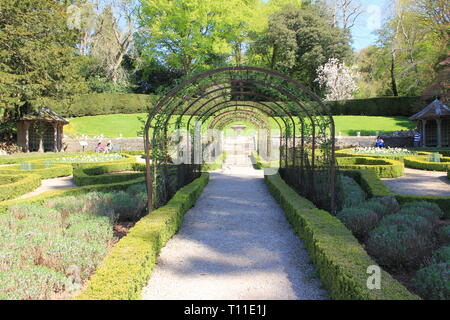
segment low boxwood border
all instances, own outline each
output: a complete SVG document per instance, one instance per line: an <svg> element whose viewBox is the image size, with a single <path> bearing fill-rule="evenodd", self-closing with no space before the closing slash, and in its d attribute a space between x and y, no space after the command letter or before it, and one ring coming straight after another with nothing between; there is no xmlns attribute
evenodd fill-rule
<svg viewBox="0 0 450 320"><path fill-rule="evenodd" d="M28 170L24 170L20 169L20 165L17 164L3 167L0 167L0 174L12 174L16 175L27 174L34 174L38 175L42 179L49 179L68 176L72 175L73 172L72 165L66 164L52 163L51 167L47 168L39 168ZM42 165L44 163L41 161L31 161L32 164Z"/></svg>
<svg viewBox="0 0 450 320"><path fill-rule="evenodd" d="M227 156L226 152L222 152L222 154L217 157L214 162L210 163L203 163L202 165L202 169L200 169L204 172L208 172L220 169L222 168Z"/></svg>
<svg viewBox="0 0 450 320"><path fill-rule="evenodd" d="M365 157L338 157L337 160L340 169L365 169L372 170L376 173L378 177L383 178L394 178L398 177L403 176L404 172L404 164L399 161L388 159Z"/></svg>
<svg viewBox="0 0 450 320"><path fill-rule="evenodd" d="M74 165L73 175L75 184L79 186L114 183L135 179L143 175L143 166L139 166L138 164L131 162L124 162L120 163L115 163L100 165ZM128 173L124 173L112 175L108 173L117 172L121 171L140 171L142 172Z"/></svg>
<svg viewBox="0 0 450 320"><path fill-rule="evenodd" d="M400 204L404 203L418 201L426 201L435 203L443 210L445 215L444 218L446 219L450 219L450 196L410 195L398 194L390 191L388 187L372 172L367 170L341 170L340 172L344 174L353 178L363 189L370 197L394 196Z"/></svg>
<svg viewBox="0 0 450 320"><path fill-rule="evenodd" d="M141 177L136 179L128 181L111 184L103 184L93 185L63 189L51 191L46 192L39 195L24 199L16 200L7 200L0 203L0 214L6 213L9 206L21 203L36 203L41 204L47 200L52 198L66 196L75 196L86 193L95 191L102 192L106 192L126 189L130 186L136 184L145 183L145 177Z"/></svg>
<svg viewBox="0 0 450 320"><path fill-rule="evenodd" d="M33 191L41 185L41 177L36 174L13 175L1 174L0 172L0 177L11 178L11 183L0 184L0 201L11 200L9 199L14 199L28 193Z"/></svg>
<svg viewBox="0 0 450 320"><path fill-rule="evenodd" d="M147 282L155 265L157 257L161 249L178 230L181 225L185 213L193 206L210 179L208 173L203 173L201 177L190 184L180 189L167 204L141 219L130 231L127 235L117 243L98 268L96 272L89 281L85 289L77 296L77 300L129 300L140 299L142 289Z"/></svg>
<svg viewBox="0 0 450 320"><path fill-rule="evenodd" d="M329 291L332 299L359 300L416 300L420 298L408 291L404 286L394 279L386 272L382 270L381 279L381 290L368 290L367 285L368 274L366 269L372 265L378 265L370 257L352 234L338 219L327 212L316 208L312 203L301 197L283 181L278 174L270 176L265 176L265 180L272 195L278 200L295 231L303 240L310 257L317 269L322 283Z"/></svg>
<svg viewBox="0 0 450 320"><path fill-rule="evenodd" d="M445 171L450 170L450 157L441 157L441 160L444 160L448 162L432 162L428 161L428 158L424 156L416 156L414 157L405 157L404 162L406 167L422 170L439 171Z"/></svg>

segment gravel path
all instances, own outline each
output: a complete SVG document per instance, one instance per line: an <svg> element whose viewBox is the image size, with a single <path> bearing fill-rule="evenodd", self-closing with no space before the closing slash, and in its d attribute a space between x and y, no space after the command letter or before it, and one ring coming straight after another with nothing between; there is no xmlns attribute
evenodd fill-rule
<svg viewBox="0 0 450 320"><path fill-rule="evenodd" d="M399 194L422 195L450 196L450 183L447 177L447 172L442 172L419 170L409 168L405 168L405 172L404 176L397 178L381 179L390 190Z"/></svg>
<svg viewBox="0 0 450 320"><path fill-rule="evenodd" d="M184 222L180 230L162 250L155 269L147 285L143 291L142 298L152 300L166 299L171 300L238 299L327 299L327 292L320 288L320 281L315 276L314 269L300 239L296 236L285 218L281 208L269 193L263 180L263 173L247 167L241 167L214 172L208 185L195 206L186 214Z"/></svg>
<svg viewBox="0 0 450 320"><path fill-rule="evenodd" d="M76 187L77 187L74 182L73 180L73 176L69 176L65 177L42 180L41 186L32 192L24 195L17 199L26 199L31 197L36 196L45 192Z"/></svg>

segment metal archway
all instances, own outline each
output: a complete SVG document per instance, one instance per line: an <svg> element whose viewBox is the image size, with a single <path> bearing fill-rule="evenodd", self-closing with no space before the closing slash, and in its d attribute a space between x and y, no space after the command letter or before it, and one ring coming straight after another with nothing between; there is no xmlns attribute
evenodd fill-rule
<svg viewBox="0 0 450 320"><path fill-rule="evenodd" d="M149 212L156 206L164 203L180 187L192 181L201 174L202 129L211 117L244 103L248 109L255 109L276 120L280 127L280 155L280 176L300 194L308 198L321 208L334 211L336 206L335 199L336 168L335 159L335 129L332 115L320 98L294 79L275 71L254 67L228 67L208 71L194 76L178 85L166 94L149 113L144 132L144 142L146 154L148 205ZM173 164L174 159L170 155L174 145L179 143L185 139L187 157L183 163ZM168 175L170 170L178 172L175 183L168 182ZM179 132L176 137L169 138L175 132ZM194 129L191 128L191 120L194 120Z"/></svg>

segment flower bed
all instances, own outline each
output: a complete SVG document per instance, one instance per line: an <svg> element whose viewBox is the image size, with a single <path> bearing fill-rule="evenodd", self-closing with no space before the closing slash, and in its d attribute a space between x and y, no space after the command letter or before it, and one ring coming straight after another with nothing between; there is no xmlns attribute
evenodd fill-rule
<svg viewBox="0 0 450 320"><path fill-rule="evenodd" d="M429 152L417 151L409 151L408 149L398 148L374 148L376 147L364 148L361 147L359 148L344 149L336 151L336 157L363 157L380 158L394 160L403 162L404 158L409 156L424 155L429 155Z"/></svg>
<svg viewBox="0 0 450 320"><path fill-rule="evenodd" d="M411 168L423 170L438 171L445 171L450 170L450 157L442 157L440 158L440 162L435 162L429 161L429 157L427 156L417 156L415 157L405 157L404 160L405 166Z"/></svg>
<svg viewBox="0 0 450 320"><path fill-rule="evenodd" d="M125 160L130 157L124 154L87 154L87 155L71 157L65 157L52 159L53 162L60 163L92 163L109 162L116 161Z"/></svg>
<svg viewBox="0 0 450 320"><path fill-rule="evenodd" d="M383 178L394 178L398 177L403 176L404 172L404 165L399 161L387 159L382 159L363 157L337 157L339 168L344 169L365 169L372 170L376 173L378 177Z"/></svg>
<svg viewBox="0 0 450 320"><path fill-rule="evenodd" d="M137 221L145 212L146 194L144 185L130 186L126 192L122 191L105 193L93 192L75 197L71 196L46 200L42 203L20 203L10 206L5 214L0 214L0 299L52 299L60 296L69 297L81 289L84 284L117 240L112 231L116 221Z"/></svg>

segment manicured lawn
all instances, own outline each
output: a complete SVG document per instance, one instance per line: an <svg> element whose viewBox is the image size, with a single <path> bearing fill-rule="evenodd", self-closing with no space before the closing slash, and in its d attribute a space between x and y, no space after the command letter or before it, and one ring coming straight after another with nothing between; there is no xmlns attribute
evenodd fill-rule
<svg viewBox="0 0 450 320"><path fill-rule="evenodd" d="M142 127L142 123L139 118L146 119L147 114L114 114L108 115L85 117L69 119L71 124L66 127L66 133L84 134L88 136L97 136L102 134L106 137L114 138L122 134L123 137L137 137ZM358 131L363 135L375 135L378 130L381 133L402 130L406 130L415 128L415 123L411 122L405 117L344 116L335 116L336 132L337 136L340 131L342 136L356 136ZM275 125L273 129L277 129Z"/></svg>

